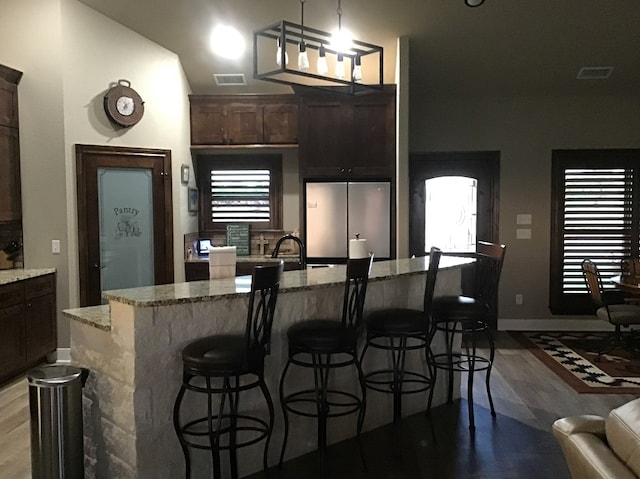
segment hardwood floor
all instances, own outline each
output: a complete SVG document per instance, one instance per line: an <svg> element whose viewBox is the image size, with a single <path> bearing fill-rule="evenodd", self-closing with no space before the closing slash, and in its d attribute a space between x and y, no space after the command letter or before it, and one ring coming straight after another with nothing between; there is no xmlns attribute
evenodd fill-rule
<svg viewBox="0 0 640 479"><path fill-rule="evenodd" d="M402 426L402 459L395 459L390 442L390 427L386 426L363 435L362 442L369 472L363 472L356 441L351 440L332 446L328 454L329 477L333 479L478 479L482 478L501 479L561 479L570 477L561 452L550 431L552 422L559 417L576 414L607 414L609 410L637 397L633 395L578 394L574 391L506 333L498 333L496 337L497 350L492 380L492 391L498 417L492 421L488 408L483 380L476 381L474 388L476 431L475 440L469 435L466 400L435 408L432 414L432 428L425 414L420 414L404 419ZM25 378L21 378L0 389L0 478L30 479L30 464L28 386ZM309 454L285 463L282 469L272 468L271 479L313 479L319 476L315 454ZM311 434L315 434L314 424L309 419L307 426ZM251 479L263 478L262 473L253 475ZM240 461L245 451L239 451ZM463 382L462 396L466 397ZM372 392L369 400L376 400Z"/></svg>

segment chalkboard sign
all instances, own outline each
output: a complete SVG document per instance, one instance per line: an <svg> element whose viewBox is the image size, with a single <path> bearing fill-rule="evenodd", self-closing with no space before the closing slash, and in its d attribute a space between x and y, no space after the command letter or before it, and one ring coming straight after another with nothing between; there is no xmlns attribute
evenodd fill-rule
<svg viewBox="0 0 640 479"><path fill-rule="evenodd" d="M227 246L236 246L236 252L237 256L248 256L250 253L250 249L249 224L229 224L227 227Z"/></svg>

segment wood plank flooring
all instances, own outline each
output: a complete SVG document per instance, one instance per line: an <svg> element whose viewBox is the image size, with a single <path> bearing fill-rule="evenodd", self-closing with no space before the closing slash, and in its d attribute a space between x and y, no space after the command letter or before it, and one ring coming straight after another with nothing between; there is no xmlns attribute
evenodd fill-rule
<svg viewBox="0 0 640 479"><path fill-rule="evenodd" d="M560 450L550 431L552 422L559 417L575 414L607 414L609 410L636 397L632 395L578 394L506 333L497 333L496 338L497 350L492 380L492 391L498 416L494 421L490 416L482 375L474 386L475 417L477 430L473 439L468 432L467 405L464 399L451 405L444 405L434 409L431 424L424 413L404 419L402 426L402 458L396 459L390 444L391 430L386 426L365 434L362 439L368 470L364 473L356 441L351 440L332 446L328 454L329 477L333 479L485 479L561 479L570 477ZM28 386L25 378L21 378L0 389L0 478L27 479L31 477L30 464ZM315 479L318 475L316 454L309 454L285 463L282 469L271 468L271 479ZM305 427L315 435L315 426L310 419L295 417L297 427ZM239 451L239 461L245 453L256 453L250 449ZM251 479L263 478L262 474L254 474ZM461 396L466 397L465 380ZM368 397L375 401L375 392Z"/></svg>

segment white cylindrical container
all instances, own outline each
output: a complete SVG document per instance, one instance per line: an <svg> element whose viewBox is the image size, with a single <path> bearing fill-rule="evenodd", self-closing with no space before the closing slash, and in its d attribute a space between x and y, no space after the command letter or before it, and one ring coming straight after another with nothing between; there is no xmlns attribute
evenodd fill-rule
<svg viewBox="0 0 640 479"><path fill-rule="evenodd" d="M209 267L210 279L215 279L235 277L236 273L236 246L226 246L222 247L209 247Z"/></svg>
<svg viewBox="0 0 640 479"><path fill-rule="evenodd" d="M357 239L351 239L349 243L349 259L360 259L369 257L369 253L367 245L367 240L365 239L355 238Z"/></svg>

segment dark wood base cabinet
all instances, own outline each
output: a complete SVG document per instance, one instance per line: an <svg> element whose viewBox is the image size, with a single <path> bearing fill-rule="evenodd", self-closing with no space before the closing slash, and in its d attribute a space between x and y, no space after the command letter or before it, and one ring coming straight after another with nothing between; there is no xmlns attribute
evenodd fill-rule
<svg viewBox="0 0 640 479"><path fill-rule="evenodd" d="M3 383L45 360L47 355L55 350L57 340L55 278L55 273L42 276L0 286L0 383Z"/></svg>
<svg viewBox="0 0 640 479"><path fill-rule="evenodd" d="M208 261L199 261L195 262L185 262L185 278L187 282L192 281L209 280L209 265ZM265 264L258 262L236 262L236 276L251 275L253 271L254 266L258 264ZM285 262L284 267L285 271L301 269L299 264L296 262Z"/></svg>

